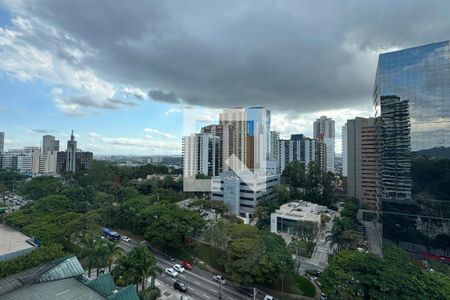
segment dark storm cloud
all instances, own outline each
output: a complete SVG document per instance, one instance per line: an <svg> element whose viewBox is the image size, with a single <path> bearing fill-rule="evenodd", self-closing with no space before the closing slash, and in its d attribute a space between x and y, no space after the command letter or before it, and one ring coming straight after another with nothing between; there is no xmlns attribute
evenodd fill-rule
<svg viewBox="0 0 450 300"><path fill-rule="evenodd" d="M70 37L68 47L77 42L87 54L81 59L77 56L67 56L67 62L94 70L97 76L114 84L138 87L144 90L152 89L149 93L151 98L161 101L176 102L214 107L262 104L279 111L312 112L324 109L351 107L370 101L378 52L391 47L408 47L448 39L450 34L450 1L309 1L204 1L71 1L27 1L20 5L9 5L14 14L33 19L62 31ZM58 52L48 46L49 51L64 58L68 51ZM93 99L74 99L78 105L85 105ZM122 104L111 102L100 106L110 105L114 109ZM57 45L67 42L63 34Z"/></svg>
<svg viewBox="0 0 450 300"><path fill-rule="evenodd" d="M148 96L153 99L153 100L166 102L171 103L178 103L180 102L177 98L174 92L165 92L161 90L157 89L152 89L148 92Z"/></svg>

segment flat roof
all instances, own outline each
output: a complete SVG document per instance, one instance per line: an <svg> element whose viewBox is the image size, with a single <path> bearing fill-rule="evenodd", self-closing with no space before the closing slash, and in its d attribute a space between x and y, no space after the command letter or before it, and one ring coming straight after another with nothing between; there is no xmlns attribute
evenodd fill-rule
<svg viewBox="0 0 450 300"><path fill-rule="evenodd" d="M31 237L23 233L4 223L0 223L0 256L35 247L26 241Z"/></svg>

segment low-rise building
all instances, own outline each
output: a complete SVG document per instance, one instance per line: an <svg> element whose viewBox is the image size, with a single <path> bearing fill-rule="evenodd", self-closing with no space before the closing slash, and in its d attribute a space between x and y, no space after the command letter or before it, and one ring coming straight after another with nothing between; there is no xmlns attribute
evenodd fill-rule
<svg viewBox="0 0 450 300"><path fill-rule="evenodd" d="M5 223L0 223L0 261L4 261L12 259L26 254L32 251L39 246L34 242L34 238L25 234L22 232L10 226Z"/></svg>
<svg viewBox="0 0 450 300"><path fill-rule="evenodd" d="M319 227L321 219L320 217L321 213L326 211L328 207L305 201L301 200L284 204L271 215L271 232L276 233L282 233L292 235L294 234L297 222L311 222L315 224Z"/></svg>
<svg viewBox="0 0 450 300"><path fill-rule="evenodd" d="M279 175L269 175L265 172L260 173L256 172L250 172L242 171L237 174L231 171L221 173L217 176L213 177L211 183L211 199L221 201L227 206L232 214L243 217L250 218L255 214L257 202L263 199L267 200L276 199L277 195L273 190L273 185L278 184L279 182Z"/></svg>

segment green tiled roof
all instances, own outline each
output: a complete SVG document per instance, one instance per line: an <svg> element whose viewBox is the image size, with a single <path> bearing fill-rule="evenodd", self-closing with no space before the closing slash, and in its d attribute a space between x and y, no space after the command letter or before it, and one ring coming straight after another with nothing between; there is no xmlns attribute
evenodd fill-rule
<svg viewBox="0 0 450 300"><path fill-rule="evenodd" d="M119 290L118 292L111 295L106 298L109 300L139 300L139 297L135 290L134 286L132 285L130 285L126 287Z"/></svg>
<svg viewBox="0 0 450 300"><path fill-rule="evenodd" d="M105 297L107 297L112 294L113 294L113 292L116 288L116 286L112 277L110 273L106 273L86 283L87 287L88 286L100 294Z"/></svg>

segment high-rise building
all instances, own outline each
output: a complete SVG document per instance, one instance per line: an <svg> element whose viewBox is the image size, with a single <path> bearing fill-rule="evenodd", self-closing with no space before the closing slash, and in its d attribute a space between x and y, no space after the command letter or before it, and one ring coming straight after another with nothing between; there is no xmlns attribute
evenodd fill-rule
<svg viewBox="0 0 450 300"><path fill-rule="evenodd" d="M30 153L24 153L17 156L17 169L19 172L26 173L32 173L32 154Z"/></svg>
<svg viewBox="0 0 450 300"><path fill-rule="evenodd" d="M40 154L39 159L39 174L44 174L49 175L58 173L57 172L56 168L57 162L57 152L52 151L48 151L48 152Z"/></svg>
<svg viewBox="0 0 450 300"><path fill-rule="evenodd" d="M0 132L0 154L4 152L4 140L5 134L4 132Z"/></svg>
<svg viewBox="0 0 450 300"><path fill-rule="evenodd" d="M248 143L247 156L247 165L249 169L267 170L267 162L271 157L270 134L271 118L271 114L269 110L260 106L256 107L250 107L245 110L246 114L247 128L247 139Z"/></svg>
<svg viewBox="0 0 450 300"><path fill-rule="evenodd" d="M210 176L215 176L219 174L220 143L220 139L219 137L209 133L201 133L199 134L192 134L192 135L183 137L183 175L189 177L194 177L198 175Z"/></svg>
<svg viewBox="0 0 450 300"><path fill-rule="evenodd" d="M222 113L219 116L219 123L224 126L223 129L223 156L222 161L223 163L222 170L226 171L231 169L237 171L243 170L247 165L247 128L246 113L244 108L232 108L230 109L224 109ZM233 156L236 159L232 159Z"/></svg>
<svg viewBox="0 0 450 300"><path fill-rule="evenodd" d="M72 130L70 139L67 143L66 160L66 170L67 172L76 173L76 161L77 143L76 141Z"/></svg>
<svg viewBox="0 0 450 300"><path fill-rule="evenodd" d="M347 142L346 151L347 181L346 179L347 189L347 196L361 200L363 192L362 188L362 136L363 128L375 123L374 122L373 118L367 118L355 117L357 118L348 120L345 126L346 130L346 134L345 134Z"/></svg>
<svg viewBox="0 0 450 300"><path fill-rule="evenodd" d="M380 183L379 178L381 170L381 156L382 134L381 120L378 118L368 118L366 124L361 127L361 197L360 202L362 208L374 211L378 211L381 209L381 205L379 197L380 187Z"/></svg>
<svg viewBox="0 0 450 300"><path fill-rule="evenodd" d="M450 41L446 41L380 54L378 62L373 98L376 116L380 116L381 112L380 101L381 96L395 95L401 99L408 99L411 130L411 148L412 152L440 147L450 148Z"/></svg>
<svg viewBox="0 0 450 300"><path fill-rule="evenodd" d="M380 105L382 128L381 163L381 196L383 202L408 203L411 201L411 192L412 188L411 169L410 127L409 110L408 100L402 100L396 96L380 96Z"/></svg>
<svg viewBox="0 0 450 300"><path fill-rule="evenodd" d="M219 137L219 147L218 152L219 150L218 160L218 164L217 169L218 167L218 172L222 172L223 162L223 158L224 156L222 152L224 151L224 139L229 137L224 137L224 127L228 127L224 125L212 124L214 125L209 125L202 128L201 133L210 134ZM228 145L229 143L230 142L226 143Z"/></svg>
<svg viewBox="0 0 450 300"><path fill-rule="evenodd" d="M286 165L293 161L298 161L302 163L306 166L312 161L314 161L318 164L322 171L326 171L326 145L322 142L317 139L310 138L306 137L302 134L291 135L291 140L279 140L279 150L278 152L279 156L279 160L280 175L286 167Z"/></svg>
<svg viewBox="0 0 450 300"><path fill-rule="evenodd" d="M270 149L271 147L270 153L271 155L270 160L274 161L278 161L278 156L279 156L278 152L279 148L280 133L276 131L270 131Z"/></svg>
<svg viewBox="0 0 450 300"><path fill-rule="evenodd" d="M51 135L45 135L43 136L42 149L42 153L52 152L55 151L55 152L59 151L59 141L55 139L55 137Z"/></svg>
<svg viewBox="0 0 450 300"><path fill-rule="evenodd" d="M321 140L326 144L327 152L327 156L326 167L327 171L334 172L335 148L335 123L333 119L322 116L314 122L313 127L313 137Z"/></svg>
<svg viewBox="0 0 450 300"><path fill-rule="evenodd" d="M348 170L347 151L347 127L345 124L342 128L342 176L346 178L348 175Z"/></svg>
<svg viewBox="0 0 450 300"><path fill-rule="evenodd" d="M92 152L84 151L78 151L76 154L76 172L78 172L82 170L86 170L90 168L92 164L93 158L93 154ZM57 155L56 157L56 166L57 164Z"/></svg>

